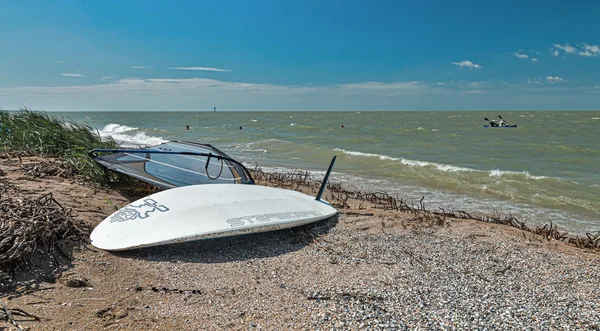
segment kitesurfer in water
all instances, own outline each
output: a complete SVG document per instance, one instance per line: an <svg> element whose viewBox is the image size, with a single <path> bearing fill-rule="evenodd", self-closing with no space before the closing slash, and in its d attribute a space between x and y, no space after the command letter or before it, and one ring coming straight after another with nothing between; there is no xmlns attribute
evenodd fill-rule
<svg viewBox="0 0 600 331"><path fill-rule="evenodd" d="M494 121L496 120L491 120L489 123L490 127L497 127L500 125Z"/></svg>
<svg viewBox="0 0 600 331"><path fill-rule="evenodd" d="M185 131L186 130L190 130L189 125L186 125Z"/></svg>

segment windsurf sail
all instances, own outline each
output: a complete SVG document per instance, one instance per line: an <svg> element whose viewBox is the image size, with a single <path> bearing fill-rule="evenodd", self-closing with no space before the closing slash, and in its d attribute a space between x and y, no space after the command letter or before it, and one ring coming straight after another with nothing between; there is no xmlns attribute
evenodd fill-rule
<svg viewBox="0 0 600 331"><path fill-rule="evenodd" d="M96 162L108 169L133 177L163 189L200 184L228 183L241 184L254 184L254 181L246 167L241 163L231 158L210 144L204 144L182 141L172 141L145 149L94 149L88 153Z"/></svg>

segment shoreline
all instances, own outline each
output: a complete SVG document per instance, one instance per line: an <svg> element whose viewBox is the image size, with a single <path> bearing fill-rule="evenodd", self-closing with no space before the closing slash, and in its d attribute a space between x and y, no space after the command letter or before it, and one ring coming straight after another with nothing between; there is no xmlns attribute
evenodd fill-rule
<svg viewBox="0 0 600 331"><path fill-rule="evenodd" d="M396 328L462 328L503 327L534 328L600 327L599 253L589 249L576 248L543 233L537 234L512 226L458 218L447 215L415 209L390 196L346 191L340 184L332 183L324 196L341 212L337 217L311 225L286 230L156 247L117 254L101 251L90 246L72 251L72 261L60 267L60 276L56 282L49 282L35 272L21 275L23 279L15 291L4 293L2 300L11 309L18 308L41 319L37 321L15 315L18 324L35 329L133 329L170 328L189 329L210 328L245 329ZM14 184L23 196L37 197L48 192L65 208L72 208L85 223L92 227L117 208L148 192L134 190L125 183L107 190L72 178L45 174L43 166L28 176L17 158L0 158L0 180ZM282 186L314 195L318 186L305 172L296 172L298 178L280 173L261 173L256 168L254 174L258 185ZM37 157L22 157L22 164L39 165L53 160Z"/></svg>

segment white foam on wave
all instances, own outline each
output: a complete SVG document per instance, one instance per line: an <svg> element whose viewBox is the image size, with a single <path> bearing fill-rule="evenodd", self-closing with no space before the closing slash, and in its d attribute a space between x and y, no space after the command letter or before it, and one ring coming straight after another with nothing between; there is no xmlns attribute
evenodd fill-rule
<svg viewBox="0 0 600 331"><path fill-rule="evenodd" d="M335 148L334 150L339 151L343 153L348 155L370 157L376 157L381 160L400 161L401 164L411 167L433 167L441 171L446 172L467 172L480 171L472 168L461 167L445 164L440 164L431 162L423 161L411 160L403 158L398 158L385 155L344 150L344 149Z"/></svg>
<svg viewBox="0 0 600 331"><path fill-rule="evenodd" d="M283 141L275 138L266 139L257 141L241 143L232 143L223 147L226 149L233 149L240 152L246 152L256 154L256 153L265 154L268 152L268 148L271 144L276 143L282 143Z"/></svg>
<svg viewBox="0 0 600 331"><path fill-rule="evenodd" d="M295 123L291 123L290 126L295 126L296 124Z"/></svg>
<svg viewBox="0 0 600 331"><path fill-rule="evenodd" d="M497 169L493 170L491 170L489 176L492 177L501 177L505 175L515 175L519 176L520 175L524 176L529 179L537 179L535 180L549 178L546 176L537 176L529 174L527 171L505 171Z"/></svg>
<svg viewBox="0 0 600 331"><path fill-rule="evenodd" d="M123 125L111 123L111 124L106 125L101 131L109 133L121 133L135 130L139 129L135 127L131 127Z"/></svg>
<svg viewBox="0 0 600 331"><path fill-rule="evenodd" d="M485 170L481 170L465 167L456 166L447 164L443 164L425 161L412 160L403 158L398 158L385 155L370 153L366 153L354 151L350 151L338 148L334 148L335 151L339 151L347 155L366 157L376 157L381 160L398 161L402 164L410 167L419 168L432 167L443 172L485 172ZM542 179L551 178L546 176L540 176L532 175L526 171L513 171L494 169L495 170L490 170L488 175L491 177L516 176L523 176L529 179L539 180Z"/></svg>
<svg viewBox="0 0 600 331"><path fill-rule="evenodd" d="M370 153L366 153L354 151L351 151L343 149L338 148L334 148L334 151L339 151L343 153L348 155L359 156L373 157L377 157L382 160L401 160L400 158L396 158L385 155Z"/></svg>
<svg viewBox="0 0 600 331"><path fill-rule="evenodd" d="M150 146L162 144L162 143L169 142L161 137L150 136L142 131L138 131L138 128L112 123L105 126L103 129L98 131L102 139L106 139L110 137L122 147L131 147ZM133 131L137 131L134 134Z"/></svg>

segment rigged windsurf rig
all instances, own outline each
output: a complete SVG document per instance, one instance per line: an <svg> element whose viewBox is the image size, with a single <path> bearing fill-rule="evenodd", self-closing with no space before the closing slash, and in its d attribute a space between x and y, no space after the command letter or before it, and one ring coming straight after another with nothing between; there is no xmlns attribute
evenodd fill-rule
<svg viewBox="0 0 600 331"><path fill-rule="evenodd" d="M89 152L89 156L101 165L110 170L135 178L163 189L168 189L189 185L222 183L235 184L255 184L250 172L242 163L230 157L210 144L204 144L182 141L172 141L144 149L95 149Z"/></svg>

